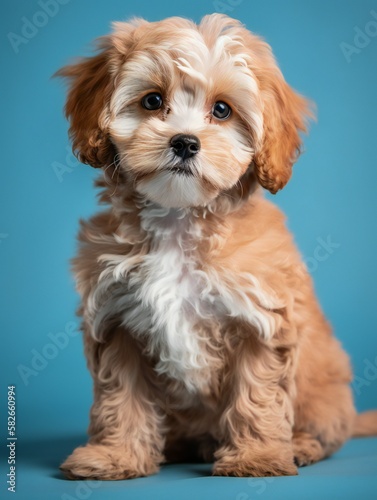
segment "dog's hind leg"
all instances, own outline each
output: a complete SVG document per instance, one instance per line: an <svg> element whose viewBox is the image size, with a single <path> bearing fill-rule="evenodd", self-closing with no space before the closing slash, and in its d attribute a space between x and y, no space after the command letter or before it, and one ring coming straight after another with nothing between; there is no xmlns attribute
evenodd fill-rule
<svg viewBox="0 0 377 500"><path fill-rule="evenodd" d="M310 354L304 353L301 358L296 376L296 382L297 394L295 404L294 431L293 444L296 463L303 465L315 462L330 455L342 446L344 442L352 436L356 412L354 407L352 393L349 383L352 377L348 357L345 353L336 339L329 336L326 340L326 344L320 347L322 338L318 340L319 348L312 342Z"/></svg>

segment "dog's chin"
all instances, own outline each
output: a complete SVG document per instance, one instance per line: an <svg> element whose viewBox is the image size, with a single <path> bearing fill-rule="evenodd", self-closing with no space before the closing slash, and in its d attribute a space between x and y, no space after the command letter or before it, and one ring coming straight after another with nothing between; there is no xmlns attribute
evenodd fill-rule
<svg viewBox="0 0 377 500"><path fill-rule="evenodd" d="M217 196L219 191L215 187L210 186L199 177L194 175L189 171L184 170L173 167L172 168L157 172L152 178L142 179L136 183L136 190L147 199L160 205L167 208L184 208L205 206Z"/></svg>

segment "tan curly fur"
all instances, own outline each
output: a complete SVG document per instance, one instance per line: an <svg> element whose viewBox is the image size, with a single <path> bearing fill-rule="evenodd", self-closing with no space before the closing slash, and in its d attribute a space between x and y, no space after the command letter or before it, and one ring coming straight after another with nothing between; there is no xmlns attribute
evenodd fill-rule
<svg viewBox="0 0 377 500"><path fill-rule="evenodd" d="M227 16L213 15L205 17L199 26L178 17L152 24L142 20L116 24L113 34L102 40L99 53L60 70L59 75L68 78L70 86L66 108L74 150L82 162L104 169L98 184L106 210L81 224L79 253L74 262L74 272L81 299L85 352L94 382L94 401L90 416L89 443L75 450L60 467L68 478L124 479L155 474L162 462L198 458L214 462L213 475L238 476L295 475L298 467L318 461L336 451L353 433L363 435L377 432L376 412L356 417L349 385L352 376L348 357L334 337L316 299L312 283L279 210L263 197L261 185L274 193L286 185L301 146L299 133L306 130L306 121L311 115L309 103L287 85L266 43ZM172 152L171 139L176 133L192 134L200 139L200 151L186 163ZM220 101L230 105L232 112L225 121L215 118L213 104ZM158 93L163 104L152 111L142 106L143 100L150 92Z"/></svg>

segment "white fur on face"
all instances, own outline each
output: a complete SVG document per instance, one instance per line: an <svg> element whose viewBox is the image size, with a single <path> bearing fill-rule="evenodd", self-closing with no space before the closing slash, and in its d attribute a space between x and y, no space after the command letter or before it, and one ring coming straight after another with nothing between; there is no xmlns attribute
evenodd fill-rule
<svg viewBox="0 0 377 500"><path fill-rule="evenodd" d="M234 186L250 164L255 150L262 138L263 125L262 110L257 83L248 66L248 56L242 53L240 41L230 39L227 35L220 36L212 48L208 48L199 34L183 34L179 41L165 42L154 50L138 53L125 63L110 104L112 118L110 126L111 136L119 152L122 167L131 174L136 189L148 199L166 207L184 207L206 205L221 192ZM191 161L193 176L185 176L171 170L179 160L172 151L170 145L171 138L179 133L196 135L201 143L201 150ZM152 91L160 91L165 101L163 111L149 112L141 108L140 103L143 96ZM219 122L210 114L215 100L225 100L233 110L233 116L227 122Z"/></svg>
<svg viewBox="0 0 377 500"><path fill-rule="evenodd" d="M177 174L173 174L169 171L163 170L155 175L152 180L148 181L141 180L138 185L138 191L146 197L162 206L168 203L169 207L182 208L205 205L208 200L208 192L204 191L201 185L200 180L196 177Z"/></svg>

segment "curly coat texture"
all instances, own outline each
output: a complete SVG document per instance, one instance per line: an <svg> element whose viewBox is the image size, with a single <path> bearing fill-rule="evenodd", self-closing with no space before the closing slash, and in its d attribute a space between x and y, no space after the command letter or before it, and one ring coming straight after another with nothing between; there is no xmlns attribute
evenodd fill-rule
<svg viewBox="0 0 377 500"><path fill-rule="evenodd" d="M295 475L299 466L317 461L333 453L354 433L363 435L377 432L376 412L356 417L349 385L352 376L348 358L332 333L315 297L312 283L279 210L264 198L260 185L275 193L287 183L301 146L299 133L306 130L306 121L311 115L309 103L288 86L275 62L268 45L237 22L223 15L206 16L199 26L178 17L152 24L142 20L116 24L114 32L101 41L99 54L62 69L59 73L71 82L66 108L74 148L81 161L103 170L101 201L109 207L81 225L79 254L74 261L74 271L80 296L86 358L95 386L88 445L76 449L61 467L68 478L124 479L154 474L162 462L200 457L213 462L214 475L252 476ZM182 174L182 161L173 154L170 142L175 133L191 133L200 139L200 152L185 164L186 172ZM158 92L165 103L157 110L147 110L139 103L150 92ZM212 104L219 101L229 104L233 112L227 121L215 120Z"/></svg>

